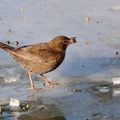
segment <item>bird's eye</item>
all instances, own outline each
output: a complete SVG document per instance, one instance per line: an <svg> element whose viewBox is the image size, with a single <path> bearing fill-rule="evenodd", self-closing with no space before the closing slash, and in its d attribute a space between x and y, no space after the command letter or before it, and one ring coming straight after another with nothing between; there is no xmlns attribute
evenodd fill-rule
<svg viewBox="0 0 120 120"><path fill-rule="evenodd" d="M63 41L64 44L68 44L68 41L66 40Z"/></svg>

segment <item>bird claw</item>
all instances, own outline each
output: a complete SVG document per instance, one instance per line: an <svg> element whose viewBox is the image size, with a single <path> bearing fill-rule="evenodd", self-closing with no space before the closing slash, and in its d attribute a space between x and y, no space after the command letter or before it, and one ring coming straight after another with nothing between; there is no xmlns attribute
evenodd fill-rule
<svg viewBox="0 0 120 120"><path fill-rule="evenodd" d="M34 92L38 92L42 89L40 88L36 88L33 84L32 89Z"/></svg>

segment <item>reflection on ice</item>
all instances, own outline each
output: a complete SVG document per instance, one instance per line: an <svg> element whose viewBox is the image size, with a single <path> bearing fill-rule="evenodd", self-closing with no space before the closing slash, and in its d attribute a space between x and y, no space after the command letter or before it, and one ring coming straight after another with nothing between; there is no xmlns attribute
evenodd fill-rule
<svg viewBox="0 0 120 120"><path fill-rule="evenodd" d="M120 98L120 88L115 88L113 91L113 97L115 97L119 96Z"/></svg>

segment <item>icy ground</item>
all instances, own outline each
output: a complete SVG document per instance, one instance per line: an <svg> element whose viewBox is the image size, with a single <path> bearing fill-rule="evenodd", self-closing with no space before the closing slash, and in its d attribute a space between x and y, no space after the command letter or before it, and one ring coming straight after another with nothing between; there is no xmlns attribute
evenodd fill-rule
<svg viewBox="0 0 120 120"><path fill-rule="evenodd" d="M108 97L108 93L97 98L94 96L94 92L90 92L92 88L92 86L97 85L93 82L107 81L111 82L113 77L120 77L120 54L119 56L120 48L120 30L119 26L120 22L120 0L23 0L0 0L0 41L7 43L7 41L10 41L12 45L18 47L23 45L48 41L58 35L65 35L69 37L73 36L77 37L78 44L71 45L67 50L66 58L63 63L59 68L52 72L47 75L49 79L60 83L59 87L54 89L50 88L45 88L42 85L42 81L39 80L39 76L35 76L34 80L37 85L38 86L43 88L42 92L34 96L40 97L48 103L56 104L60 108L67 120L81 120L90 118L90 120L92 119L90 115L94 113L91 112L99 112L92 116L102 116L99 120L108 119L112 119L116 120L120 119L119 112L120 110L118 106L119 104L119 97L114 97L114 90L112 87L112 93L110 90L110 97ZM29 89L29 83L27 75L25 71L4 51L0 50L0 101L8 99L12 97L21 100L27 99L27 96L35 94ZM79 94L75 94L70 90L75 88L73 87L77 88L83 89L83 92ZM104 97L108 99L101 103L99 103L99 99L105 98ZM20 45L16 46L16 41L18 41ZM94 110L90 112L90 111L93 106ZM97 107L93 104L96 103Z"/></svg>

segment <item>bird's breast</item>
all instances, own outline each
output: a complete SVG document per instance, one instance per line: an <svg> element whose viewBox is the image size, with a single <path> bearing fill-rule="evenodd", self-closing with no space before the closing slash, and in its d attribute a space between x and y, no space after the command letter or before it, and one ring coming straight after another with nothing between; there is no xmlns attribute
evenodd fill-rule
<svg viewBox="0 0 120 120"><path fill-rule="evenodd" d="M50 56L45 63L44 63L40 66L42 75L44 73L46 73L52 71L58 67L63 61L65 57L65 53L60 53L62 54L57 54L53 56Z"/></svg>

